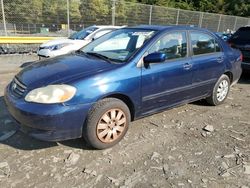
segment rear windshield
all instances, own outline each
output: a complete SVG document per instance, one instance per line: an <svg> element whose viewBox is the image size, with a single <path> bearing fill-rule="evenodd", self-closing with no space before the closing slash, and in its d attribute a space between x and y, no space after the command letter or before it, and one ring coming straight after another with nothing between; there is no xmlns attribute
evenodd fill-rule
<svg viewBox="0 0 250 188"><path fill-rule="evenodd" d="M236 40L250 40L250 27L243 27L239 29L232 35L231 39Z"/></svg>

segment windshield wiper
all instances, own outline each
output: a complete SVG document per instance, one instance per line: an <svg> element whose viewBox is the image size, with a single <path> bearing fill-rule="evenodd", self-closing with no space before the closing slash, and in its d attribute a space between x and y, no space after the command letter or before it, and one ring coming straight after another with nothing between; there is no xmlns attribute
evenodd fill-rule
<svg viewBox="0 0 250 188"><path fill-rule="evenodd" d="M112 63L112 60L106 56L103 55L95 52L87 52L86 54L94 56L102 59L110 63Z"/></svg>

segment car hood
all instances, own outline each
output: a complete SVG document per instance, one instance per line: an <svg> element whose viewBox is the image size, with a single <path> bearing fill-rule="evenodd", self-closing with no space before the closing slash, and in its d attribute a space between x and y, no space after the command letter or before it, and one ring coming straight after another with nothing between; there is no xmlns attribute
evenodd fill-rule
<svg viewBox="0 0 250 188"><path fill-rule="evenodd" d="M48 85L49 84L58 84L67 83L75 79L91 76L116 67L116 65L94 57L85 55L72 54L70 55L61 56L54 58L48 59L34 63L20 71L16 76L21 82L31 89Z"/></svg>
<svg viewBox="0 0 250 188"><path fill-rule="evenodd" d="M67 43L65 44L70 44L74 45L76 44L80 44L82 43L84 47L84 44L88 42L89 41L83 40L74 40L66 38L60 38L62 39L58 39L52 40L42 44L40 47L42 47L42 48L55 45L63 44Z"/></svg>

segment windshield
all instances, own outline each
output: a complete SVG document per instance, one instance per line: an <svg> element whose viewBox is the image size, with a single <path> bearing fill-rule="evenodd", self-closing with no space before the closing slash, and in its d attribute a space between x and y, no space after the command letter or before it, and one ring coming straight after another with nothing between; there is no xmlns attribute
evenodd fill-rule
<svg viewBox="0 0 250 188"><path fill-rule="evenodd" d="M124 62L128 60L145 42L147 40L152 37L155 32L154 30L149 30L134 28L123 28L125 29L120 29L107 34L94 41L80 50L83 52L89 54L98 54L103 56L110 60L112 60L118 62Z"/></svg>
<svg viewBox="0 0 250 188"><path fill-rule="evenodd" d="M95 27L91 26L92 27L89 27L85 29L75 33L70 36L69 39L76 40L78 40L86 38L87 36L99 28Z"/></svg>

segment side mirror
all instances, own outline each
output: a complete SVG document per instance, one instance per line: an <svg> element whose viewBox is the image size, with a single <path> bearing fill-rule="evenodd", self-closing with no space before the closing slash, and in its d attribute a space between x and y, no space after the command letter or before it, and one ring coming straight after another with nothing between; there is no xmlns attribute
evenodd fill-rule
<svg viewBox="0 0 250 188"><path fill-rule="evenodd" d="M158 52L154 52L156 53L152 53L143 58L145 64L146 63L157 63L164 62L166 59L166 54Z"/></svg>

